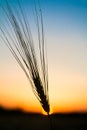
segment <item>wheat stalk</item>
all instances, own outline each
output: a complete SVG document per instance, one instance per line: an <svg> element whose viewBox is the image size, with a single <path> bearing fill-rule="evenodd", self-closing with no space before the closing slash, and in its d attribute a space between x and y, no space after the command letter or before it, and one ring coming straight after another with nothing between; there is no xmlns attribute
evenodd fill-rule
<svg viewBox="0 0 87 130"><path fill-rule="evenodd" d="M8 26L10 30L10 33L9 31L5 25L4 26L0 24L0 30L2 35L0 35L0 36L9 49L12 54L24 72L28 79L30 83L34 94L39 101L41 105L44 110L48 115L50 123L51 129L53 129L52 126L51 119L49 114L50 110L49 98L48 87L48 67L46 53L45 47L44 34L43 19L42 12L39 1L38 2L39 7L39 11L37 9L36 2L35 5L36 23L37 28L39 52L39 60L37 57L35 48L34 44L35 44L33 39L29 24L29 21L28 21L24 11L23 10L19 0L17 0L18 2L18 4L19 12L15 13L12 9L11 5L9 4L8 0L5 0L6 2L7 11L3 6L0 6L4 12L8 20ZM39 12L39 14L37 13ZM38 63L39 62L41 63Z"/></svg>

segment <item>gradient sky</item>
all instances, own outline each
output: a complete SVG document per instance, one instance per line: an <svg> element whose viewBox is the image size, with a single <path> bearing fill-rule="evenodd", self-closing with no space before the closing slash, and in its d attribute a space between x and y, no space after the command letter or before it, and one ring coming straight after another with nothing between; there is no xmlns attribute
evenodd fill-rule
<svg viewBox="0 0 87 130"><path fill-rule="evenodd" d="M53 112L58 112L83 111L87 111L87 1L85 0L40 0L41 5L43 13L45 36L47 47L48 60L49 74L49 90L50 102ZM8 49L2 41L0 39L0 106L3 106L7 108L20 108L24 110L31 111L41 112L43 110L42 109L39 103L33 93L30 85L24 73L11 54ZM25 11L29 15L29 19L31 27L31 30L34 38L36 38L36 29L34 21L35 20L34 13L34 1L32 0L21 0L21 4L26 8ZM0 10L0 21L1 19L6 26L8 25L4 19L5 16L4 16L1 9ZM9 0L14 8L15 10L17 5L17 1L15 0ZM4 6L5 6L4 0L0 0L0 4Z"/></svg>

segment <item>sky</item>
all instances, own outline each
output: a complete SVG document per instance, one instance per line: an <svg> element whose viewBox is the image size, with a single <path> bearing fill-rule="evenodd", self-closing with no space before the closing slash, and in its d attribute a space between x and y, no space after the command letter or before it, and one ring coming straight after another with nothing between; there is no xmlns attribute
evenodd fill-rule
<svg viewBox="0 0 87 130"><path fill-rule="evenodd" d="M86 111L87 113L87 1L85 0L40 0L43 16L44 25L45 39L46 45L47 47L48 65L49 90L50 104L52 112L82 112ZM40 104L34 95L32 91L31 86L24 73L2 40L0 38L0 106L2 106L9 109L14 108L20 108L23 110L31 112L42 112L42 108L41 108ZM35 23L34 4L34 0L21 0L21 4L25 9L26 15L28 15L30 25L34 40L36 39L37 35L36 27ZM5 16L1 8L0 9L0 25L5 25L9 30L8 23L5 19ZM17 0L9 0L9 1L11 5L14 10L15 11L17 7ZM5 4L5 0L0 0L0 5L6 6ZM38 4L37 0L36 1L37 5ZM0 34L1 36L1 31Z"/></svg>

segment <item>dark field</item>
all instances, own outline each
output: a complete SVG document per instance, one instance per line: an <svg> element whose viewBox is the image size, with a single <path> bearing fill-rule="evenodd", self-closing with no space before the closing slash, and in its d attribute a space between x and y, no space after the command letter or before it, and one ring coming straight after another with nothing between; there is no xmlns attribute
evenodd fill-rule
<svg viewBox="0 0 87 130"><path fill-rule="evenodd" d="M19 111L8 111L1 109L0 110L0 130L50 130L50 126L48 117L46 116L45 116L38 114L34 114L36 113L30 114L24 113L18 110ZM69 114L57 114L51 115L51 119L53 127L53 130L87 130L87 113L82 114L76 113L73 113Z"/></svg>

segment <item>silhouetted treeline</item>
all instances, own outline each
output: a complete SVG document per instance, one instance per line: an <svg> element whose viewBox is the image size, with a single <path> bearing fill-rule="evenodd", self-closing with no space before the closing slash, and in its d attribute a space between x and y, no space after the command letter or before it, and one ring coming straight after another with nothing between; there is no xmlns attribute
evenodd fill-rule
<svg viewBox="0 0 87 130"><path fill-rule="evenodd" d="M32 112L33 113L22 111L23 110L16 108L18 109L6 109L2 107L0 107L0 115L41 115L38 113L34 113Z"/></svg>
<svg viewBox="0 0 87 130"><path fill-rule="evenodd" d="M36 129L41 130L39 129L44 130L50 130L50 128L49 121L47 116L44 116L40 114L34 113L30 113L24 112L20 109L8 110L1 107L0 108L0 130L20 130L18 129L25 130L38 130ZM67 114L60 113L56 113L52 115L51 114L51 119L53 127L53 130L87 130L87 113L65 113Z"/></svg>

